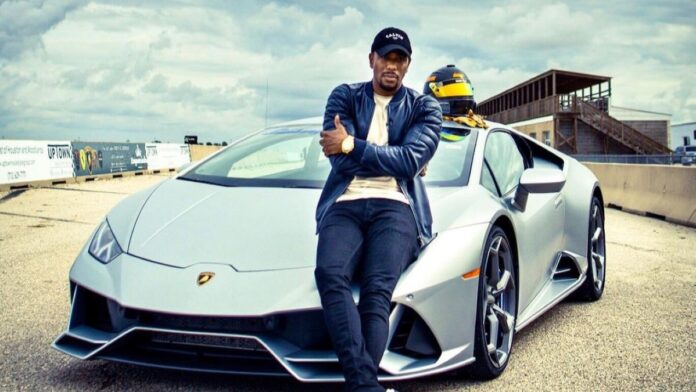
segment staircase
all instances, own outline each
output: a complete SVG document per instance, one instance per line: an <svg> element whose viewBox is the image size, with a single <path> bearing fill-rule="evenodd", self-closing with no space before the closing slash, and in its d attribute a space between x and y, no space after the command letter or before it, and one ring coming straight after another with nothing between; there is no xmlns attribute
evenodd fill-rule
<svg viewBox="0 0 696 392"><path fill-rule="evenodd" d="M612 117L606 113L597 109L592 105L577 98L576 103L576 109L579 114L578 119L584 122L598 131L608 136L634 150L639 154L669 154L671 150L667 147L618 120Z"/></svg>

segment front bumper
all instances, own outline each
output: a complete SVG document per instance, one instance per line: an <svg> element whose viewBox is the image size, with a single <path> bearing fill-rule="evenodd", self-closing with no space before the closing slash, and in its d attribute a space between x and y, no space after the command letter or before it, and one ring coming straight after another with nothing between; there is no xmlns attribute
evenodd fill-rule
<svg viewBox="0 0 696 392"><path fill-rule="evenodd" d="M263 376L291 376L302 382L333 382L344 381L336 355L332 349L321 309L285 313L259 317L234 317L177 315L126 308L111 300L75 284L73 290L73 304L68 329L54 341L53 348L79 359L102 359L125 363L178 370ZM411 308L395 303L392 313L393 326L383 365L402 370L392 374L382 369L379 376L380 380L395 380L411 378L440 371L446 371L449 367L438 366L443 353L428 326Z"/></svg>
<svg viewBox="0 0 696 392"><path fill-rule="evenodd" d="M84 251L78 258L71 272L72 309L67 329L53 343L53 348L80 359L103 359L125 363L180 370L266 376L291 376L302 382L333 382L344 380L326 329L311 269L276 271L265 273L239 273L227 265L197 264L190 268L173 268L124 254L109 264L100 264ZM380 367L379 380L402 380L446 371L473 361L473 350L467 341L443 348L442 343L458 339L437 337L438 330L449 330L450 326L435 325L423 319L435 310L431 304L451 300L452 294L466 298L465 293L477 284L476 280L468 281L458 278L415 292L415 298L423 298L423 303L413 300L414 295L394 298L391 315L388 345ZM215 278L209 283L198 287L196 278L200 270L215 272Z"/></svg>

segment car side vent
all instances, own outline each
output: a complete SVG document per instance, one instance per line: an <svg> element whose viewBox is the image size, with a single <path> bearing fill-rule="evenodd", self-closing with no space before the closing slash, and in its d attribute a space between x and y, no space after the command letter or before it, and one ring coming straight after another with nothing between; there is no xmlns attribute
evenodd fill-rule
<svg viewBox="0 0 696 392"><path fill-rule="evenodd" d="M553 280L578 279L580 276L580 272L577 265L574 260L567 256L562 255L557 265L553 275Z"/></svg>
<svg viewBox="0 0 696 392"><path fill-rule="evenodd" d="M389 345L389 351L416 358L437 358L441 354L441 350L433 334L420 316L413 310L404 306L404 310L398 324L393 337Z"/></svg>

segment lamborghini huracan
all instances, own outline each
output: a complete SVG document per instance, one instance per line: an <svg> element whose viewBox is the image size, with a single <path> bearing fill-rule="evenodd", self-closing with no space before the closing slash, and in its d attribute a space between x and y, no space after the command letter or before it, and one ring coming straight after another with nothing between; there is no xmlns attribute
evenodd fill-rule
<svg viewBox="0 0 696 392"><path fill-rule="evenodd" d="M304 382L331 382L344 380L327 333L314 278L316 243L314 211L324 182L331 168L318 142L322 118L310 118L264 129L239 140L167 180L124 199L106 215L78 255L69 273L71 308L67 328L52 344L56 349L79 359L98 359L171 369L266 376L290 376ZM418 258L404 271L393 294L388 343L379 368L381 381L406 379L461 369L475 378L490 379L502 373L509 361L515 334L567 296L594 302L603 295L606 266L603 197L598 180L588 169L574 159L506 126L494 123L479 128L449 121L443 123L440 145L424 177L432 209L434 238L423 247ZM360 301L356 283L353 298Z"/></svg>

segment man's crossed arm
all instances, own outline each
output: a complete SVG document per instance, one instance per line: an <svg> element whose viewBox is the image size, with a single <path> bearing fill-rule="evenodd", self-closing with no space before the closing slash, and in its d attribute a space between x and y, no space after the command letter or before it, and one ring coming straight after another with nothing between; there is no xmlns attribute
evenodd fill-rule
<svg viewBox="0 0 696 392"><path fill-rule="evenodd" d="M379 176L390 176L398 178L414 178L417 174L425 175L427 164L434 154L439 141L439 132L442 120L439 105L434 99L426 99L418 104L423 105L422 112L405 137L402 146L378 146L356 138L354 142L354 150L349 154L343 154L341 146L344 139L354 133L355 128L351 121L341 117L340 113L346 114L340 104L332 105L330 97L326 115L330 115L329 109L334 105L333 128L322 131L320 143L324 153L330 159L333 169L348 175L354 175L366 177ZM346 128L344 121L348 124Z"/></svg>
<svg viewBox="0 0 696 392"><path fill-rule="evenodd" d="M334 118L334 129L321 131L321 138L319 142L322 147L323 154L331 159L333 155L342 154L343 150L342 145L345 138L351 136L341 122L340 115L336 114ZM418 174L421 176L425 176L427 172L427 162ZM378 173L366 173L364 174L385 175L387 173ZM347 166L344 161L342 165L339 164L335 166ZM333 160L337 160L335 156Z"/></svg>

